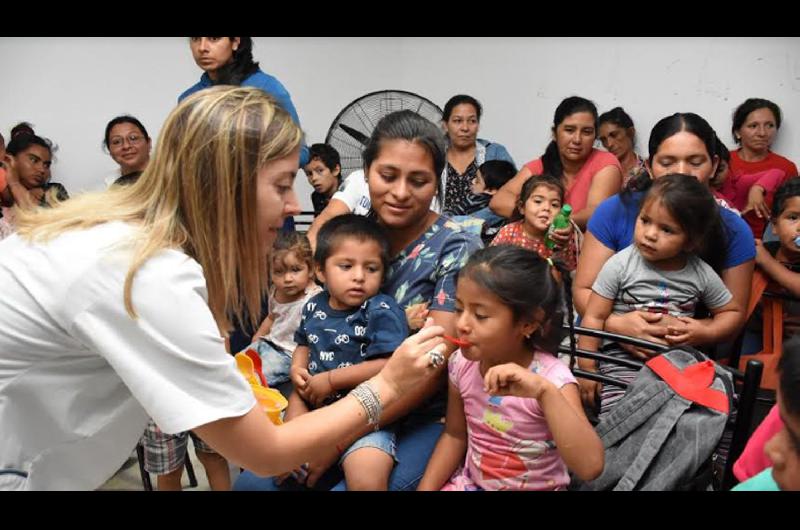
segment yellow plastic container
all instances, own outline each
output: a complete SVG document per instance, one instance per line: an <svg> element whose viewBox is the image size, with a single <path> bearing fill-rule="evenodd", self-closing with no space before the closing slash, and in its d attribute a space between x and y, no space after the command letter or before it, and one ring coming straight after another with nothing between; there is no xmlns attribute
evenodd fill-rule
<svg viewBox="0 0 800 530"><path fill-rule="evenodd" d="M282 424L282 412L287 408L288 403L285 397L277 390L270 388L250 384L259 405L273 423L276 425Z"/></svg>

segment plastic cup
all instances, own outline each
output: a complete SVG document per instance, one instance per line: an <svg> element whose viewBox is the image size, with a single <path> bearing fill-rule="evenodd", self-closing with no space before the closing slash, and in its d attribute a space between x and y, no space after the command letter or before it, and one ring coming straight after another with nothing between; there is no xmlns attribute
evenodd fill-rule
<svg viewBox="0 0 800 530"><path fill-rule="evenodd" d="M282 413L288 405L286 398L276 389L260 386L250 385L253 391L259 405L273 423L273 424L278 425L282 424Z"/></svg>

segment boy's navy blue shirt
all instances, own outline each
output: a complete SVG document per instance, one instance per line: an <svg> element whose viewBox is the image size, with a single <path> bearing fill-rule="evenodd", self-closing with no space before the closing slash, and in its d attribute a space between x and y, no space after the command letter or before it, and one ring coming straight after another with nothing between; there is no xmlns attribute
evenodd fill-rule
<svg viewBox="0 0 800 530"><path fill-rule="evenodd" d="M300 325L294 337L296 344L309 347L309 358L308 371L312 375L356 364L372 358L391 355L408 335L408 327L405 313L392 297L380 293L368 299L358 308L346 310L338 310L331 308L329 301L329 292L325 290L310 299L303 309Z"/></svg>

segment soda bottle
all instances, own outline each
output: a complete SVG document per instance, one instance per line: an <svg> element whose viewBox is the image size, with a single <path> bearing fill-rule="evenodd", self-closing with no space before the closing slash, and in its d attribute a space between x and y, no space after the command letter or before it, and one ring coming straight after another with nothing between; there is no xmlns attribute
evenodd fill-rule
<svg viewBox="0 0 800 530"><path fill-rule="evenodd" d="M547 232L545 240L545 246L551 250L555 247L556 243L551 239L551 235L554 230L565 228L569 226L570 222L570 216L572 212L572 207L568 204L564 204L559 212L553 220Z"/></svg>

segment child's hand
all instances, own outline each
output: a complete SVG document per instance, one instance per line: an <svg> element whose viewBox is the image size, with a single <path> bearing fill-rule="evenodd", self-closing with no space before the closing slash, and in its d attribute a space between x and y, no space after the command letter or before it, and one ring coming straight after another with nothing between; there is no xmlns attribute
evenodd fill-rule
<svg viewBox="0 0 800 530"><path fill-rule="evenodd" d="M520 397L528 397L539 399L544 392L553 385L546 379L515 363L509 363L492 367L487 372L484 378L484 388L491 395L510 395Z"/></svg>
<svg viewBox="0 0 800 530"><path fill-rule="evenodd" d="M565 228L555 229L550 233L550 237L555 244L555 249L561 249L565 248L569 245L572 235L573 231L572 222Z"/></svg>
<svg viewBox="0 0 800 530"><path fill-rule="evenodd" d="M602 388L602 384L596 381L582 378L577 378L581 399L582 402L587 409L596 410L600 397Z"/></svg>
<svg viewBox="0 0 800 530"><path fill-rule="evenodd" d="M298 367L292 366L290 369L290 378L294 387L303 399L307 401L308 400L306 396L307 392L307 384L311 377L311 375L305 367Z"/></svg>
<svg viewBox="0 0 800 530"><path fill-rule="evenodd" d="M748 193L748 201L745 207L741 212L742 216L752 210L759 218L770 219L770 212L765 201L765 189L759 185L752 185Z"/></svg>
<svg viewBox="0 0 800 530"><path fill-rule="evenodd" d="M428 308L428 302L424 302L422 303L410 305L405 308L405 312L409 328L412 331L422 328L429 313Z"/></svg>
<svg viewBox="0 0 800 530"><path fill-rule="evenodd" d="M688 317L678 317L677 319L679 322L667 327L667 334L665 338L669 345L678 345L682 344L695 345L704 343L704 332L703 325L696 319Z"/></svg>
<svg viewBox="0 0 800 530"><path fill-rule="evenodd" d="M773 259L769 251L765 248L761 239L755 239L756 254L755 259L756 265L763 266L765 262L768 258Z"/></svg>
<svg viewBox="0 0 800 530"><path fill-rule="evenodd" d="M330 382L330 372L324 372L313 376L307 380L306 392L308 396L304 398L305 400L316 408L321 406L324 400L335 392L335 391Z"/></svg>

